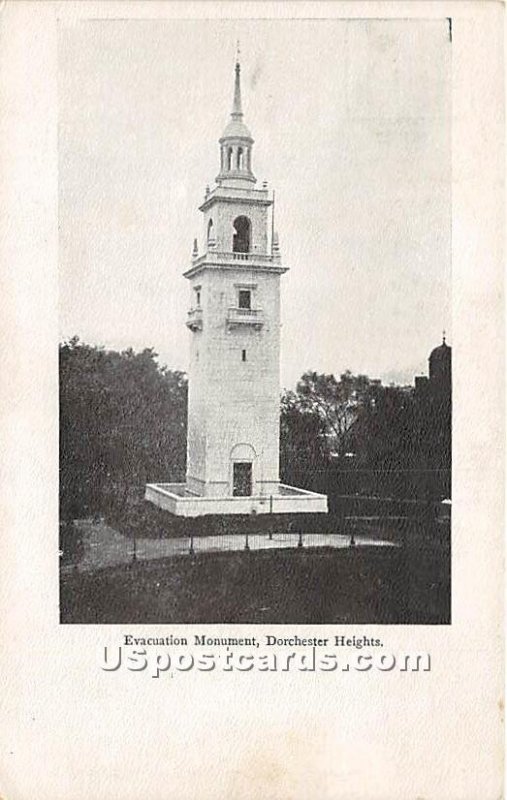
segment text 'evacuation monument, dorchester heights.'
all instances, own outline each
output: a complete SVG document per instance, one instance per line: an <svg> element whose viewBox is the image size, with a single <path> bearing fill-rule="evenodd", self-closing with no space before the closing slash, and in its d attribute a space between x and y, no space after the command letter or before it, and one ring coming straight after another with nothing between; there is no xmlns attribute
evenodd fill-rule
<svg viewBox="0 0 507 800"><path fill-rule="evenodd" d="M273 199L268 196L267 184L258 190L252 168L252 135L243 121L240 80L240 65L236 62L233 106L230 120L220 140L220 170L213 191L207 189L200 209L204 218L204 246L200 253L195 239L190 268L183 274L190 282L191 301L186 323L191 332L188 411L187 467L185 484L165 483L147 484L145 498L173 514L190 517L212 514L246 514L327 512L327 496L279 483L280 372L280 277L288 269L282 266L277 236L273 229Z"/></svg>

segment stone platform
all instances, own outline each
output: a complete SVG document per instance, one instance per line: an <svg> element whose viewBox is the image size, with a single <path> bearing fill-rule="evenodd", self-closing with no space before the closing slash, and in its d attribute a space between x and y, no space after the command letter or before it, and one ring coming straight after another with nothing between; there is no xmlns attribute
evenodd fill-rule
<svg viewBox="0 0 507 800"><path fill-rule="evenodd" d="M191 492L184 483L147 484L144 499L177 516L194 517L209 515L242 515L300 513L327 513L328 509L326 495L282 484L279 485L279 493L270 495L212 497L200 496Z"/></svg>

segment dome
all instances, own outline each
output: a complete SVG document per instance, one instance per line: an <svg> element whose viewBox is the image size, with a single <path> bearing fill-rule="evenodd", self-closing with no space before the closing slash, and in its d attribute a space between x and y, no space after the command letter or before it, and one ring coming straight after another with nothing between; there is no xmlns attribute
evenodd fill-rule
<svg viewBox="0 0 507 800"><path fill-rule="evenodd" d="M445 335L441 345L433 349L429 357L429 376L431 382L437 382L442 385L450 385L451 375L451 368L452 348L446 344Z"/></svg>
<svg viewBox="0 0 507 800"><path fill-rule="evenodd" d="M237 119L231 119L226 128L222 136L220 141L229 138L240 138L247 139L253 143L253 140L250 132L248 128L241 120Z"/></svg>
<svg viewBox="0 0 507 800"><path fill-rule="evenodd" d="M433 349L429 357L430 362L435 359L440 360L450 359L452 348L447 345L444 338L442 344L437 347Z"/></svg>

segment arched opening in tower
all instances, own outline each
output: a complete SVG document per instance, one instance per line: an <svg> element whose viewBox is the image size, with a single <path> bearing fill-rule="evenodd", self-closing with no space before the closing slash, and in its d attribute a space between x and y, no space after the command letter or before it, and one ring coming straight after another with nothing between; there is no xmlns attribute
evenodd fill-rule
<svg viewBox="0 0 507 800"><path fill-rule="evenodd" d="M233 240L233 252L242 253L248 253L250 250L250 244L251 224L249 219L244 216L239 216L234 221L233 225L234 229Z"/></svg>
<svg viewBox="0 0 507 800"><path fill-rule="evenodd" d="M237 152L237 169L242 171L243 167L243 159L244 155L243 150L240 146Z"/></svg>
<svg viewBox="0 0 507 800"><path fill-rule="evenodd" d="M232 147L229 147L227 151L227 170L230 171L232 170L233 156L233 151Z"/></svg>
<svg viewBox="0 0 507 800"><path fill-rule="evenodd" d="M207 240L208 244L212 241L214 237L213 234L213 221L211 218L208 223L207 234Z"/></svg>

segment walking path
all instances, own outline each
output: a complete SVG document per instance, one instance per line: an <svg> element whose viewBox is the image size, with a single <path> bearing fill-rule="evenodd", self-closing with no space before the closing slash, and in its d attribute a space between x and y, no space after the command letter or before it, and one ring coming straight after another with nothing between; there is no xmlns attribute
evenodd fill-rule
<svg viewBox="0 0 507 800"><path fill-rule="evenodd" d="M83 555L77 566L78 571L88 572L107 567L131 562L135 557L138 561L164 558L189 554L191 542L188 537L153 539L137 539L136 542L103 523L95 524L87 520L75 521L83 542ZM322 547L345 548L350 547L351 539L349 535L337 534L303 534L301 538L296 533L273 533L271 540L268 534L249 534L248 537L236 534L194 537L192 541L193 550L196 554L230 551L241 551L246 549L247 540L249 550L258 550L305 547ZM370 535L354 534L355 546L396 546L393 542L374 538ZM74 571L75 567L71 565L62 566L63 573Z"/></svg>

